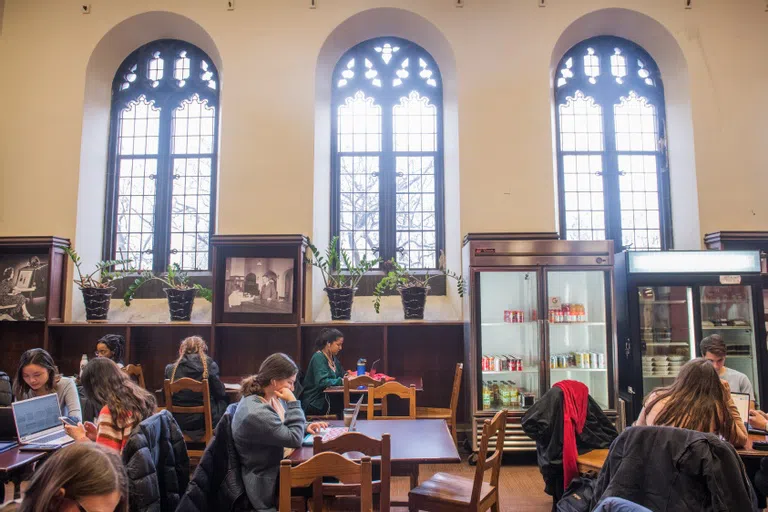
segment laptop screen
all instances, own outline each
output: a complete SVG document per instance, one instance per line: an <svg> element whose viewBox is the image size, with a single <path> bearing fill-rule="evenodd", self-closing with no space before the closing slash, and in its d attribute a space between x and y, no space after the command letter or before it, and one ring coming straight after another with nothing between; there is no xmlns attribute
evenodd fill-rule
<svg viewBox="0 0 768 512"><path fill-rule="evenodd" d="M749 421L749 414L750 398L749 394L739 393L731 393L732 398L738 410L741 417L742 421L747 422Z"/></svg>
<svg viewBox="0 0 768 512"><path fill-rule="evenodd" d="M61 415L56 393L12 403L16 426L19 438L22 439L30 435L63 425L59 419Z"/></svg>

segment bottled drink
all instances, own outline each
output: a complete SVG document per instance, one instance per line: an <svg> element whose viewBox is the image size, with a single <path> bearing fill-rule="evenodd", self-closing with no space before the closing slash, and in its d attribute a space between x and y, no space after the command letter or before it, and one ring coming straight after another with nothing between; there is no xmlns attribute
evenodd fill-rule
<svg viewBox="0 0 768 512"><path fill-rule="evenodd" d="M514 382L511 382L510 393L510 403L513 404L518 404L519 402L519 391Z"/></svg>
<svg viewBox="0 0 768 512"><path fill-rule="evenodd" d="M491 385L492 404L497 405L500 403L500 395L498 382L492 380Z"/></svg>
<svg viewBox="0 0 768 512"><path fill-rule="evenodd" d="M511 405L511 390L512 386L511 382L503 382L502 399L503 406L507 407Z"/></svg>
<svg viewBox="0 0 768 512"><path fill-rule="evenodd" d="M483 382L482 395L483 409L490 409L491 405L491 394L490 385Z"/></svg>
<svg viewBox="0 0 768 512"><path fill-rule="evenodd" d="M364 358L360 358L357 363L357 374L358 376L365 375L366 371L367 360Z"/></svg>
<svg viewBox="0 0 768 512"><path fill-rule="evenodd" d="M83 354L81 358L80 365L80 370L81 374L84 368L87 364L88 362L88 358L87 354Z"/></svg>

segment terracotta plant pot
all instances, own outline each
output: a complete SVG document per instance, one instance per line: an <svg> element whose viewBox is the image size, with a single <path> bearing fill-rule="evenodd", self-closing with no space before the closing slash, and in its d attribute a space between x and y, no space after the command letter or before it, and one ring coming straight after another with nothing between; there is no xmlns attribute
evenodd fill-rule
<svg viewBox="0 0 768 512"><path fill-rule="evenodd" d="M107 288L81 288L82 293L85 306L86 316L86 321L102 321L106 320L109 313L111 296L116 289L114 286Z"/></svg>
<svg viewBox="0 0 768 512"><path fill-rule="evenodd" d="M195 297L198 290L194 288L185 290L181 290L173 288L164 288L168 300L170 317L171 321L190 321Z"/></svg>
<svg viewBox="0 0 768 512"><path fill-rule="evenodd" d="M331 312L332 320L350 320L352 305L357 288L345 287L341 288L325 288L329 301Z"/></svg>
<svg viewBox="0 0 768 512"><path fill-rule="evenodd" d="M397 289L400 293L405 319L424 319L424 311L427 295L429 291L429 287L406 287Z"/></svg>

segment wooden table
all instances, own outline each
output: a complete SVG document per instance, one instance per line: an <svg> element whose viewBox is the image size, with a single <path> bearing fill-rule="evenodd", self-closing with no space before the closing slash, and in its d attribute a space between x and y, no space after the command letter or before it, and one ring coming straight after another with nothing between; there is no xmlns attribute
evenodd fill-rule
<svg viewBox="0 0 768 512"><path fill-rule="evenodd" d="M417 392L423 392L423 382L421 377L405 377L395 378L394 380L407 387L414 385ZM330 394L343 393L344 387L343 386L331 386L326 388L323 392ZM367 389L353 389L349 389L351 394L356 394L367 393Z"/></svg>
<svg viewBox="0 0 768 512"><path fill-rule="evenodd" d="M380 439L382 434L389 433L391 437L391 458L393 469L398 468L403 469L397 473L407 473L410 477L410 489L419 485L419 464L448 463L460 463L461 459L458 452L445 420L359 420L356 425L356 431L373 438ZM292 462L297 464L305 461L312 457L313 447L303 447L294 451L289 458ZM329 421L330 426L343 426L343 421Z"/></svg>
<svg viewBox="0 0 768 512"><path fill-rule="evenodd" d="M18 446L1 453L0 454L0 482L4 483L13 482L14 486L18 485L17 478L23 469L27 468L32 464L45 458L52 452L42 451L21 451ZM7 502L14 500L14 492L12 487L7 486L4 501Z"/></svg>
<svg viewBox="0 0 768 512"><path fill-rule="evenodd" d="M577 458L577 466L580 473L588 471L595 471L599 472L604 464L608 454L609 449L597 449L581 455ZM763 434L749 434L747 443L745 447L736 450L739 456L743 458L758 458L768 456L768 451L753 450L752 445L752 441L766 441L767 436Z"/></svg>

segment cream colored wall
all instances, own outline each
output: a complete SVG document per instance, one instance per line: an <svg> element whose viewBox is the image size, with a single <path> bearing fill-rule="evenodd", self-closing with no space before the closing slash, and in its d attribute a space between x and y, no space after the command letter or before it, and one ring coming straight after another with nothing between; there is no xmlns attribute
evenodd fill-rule
<svg viewBox="0 0 768 512"><path fill-rule="evenodd" d="M78 195L93 194L103 203L103 182L92 177L79 181L88 132L83 130L84 108L87 66L92 53L106 32L133 15L160 9L186 16L206 31L220 55L222 78L218 233L313 233L315 209L312 201L315 160L315 76L320 48L334 29L352 15L377 6L408 9L434 25L448 41L455 61L460 183L460 234L473 231L551 231L556 229L552 135L551 64L556 43L568 26L590 11L613 7L631 8L654 19L673 36L687 63L690 98L674 98L675 104L689 102L694 144L689 152L671 153L673 180L676 161L696 171L692 187L682 183L676 196L676 233L689 248L703 233L721 229L765 229L768 212L762 193L768 180L765 140L768 133L768 108L762 99L768 77L768 17L762 0L695 0L693 10L684 10L681 2L666 0L549 0L547 8L537 8L537 0L465 0L465 8L454 8L452 0L318 0L318 9L308 9L309 0L237 1L235 12L227 12L224 0L91 0L92 14L82 15L74 0L6 0L0 37L0 97L4 98L0 127L0 235L101 236L77 228ZM165 37L163 26L147 32L146 37Z"/></svg>

